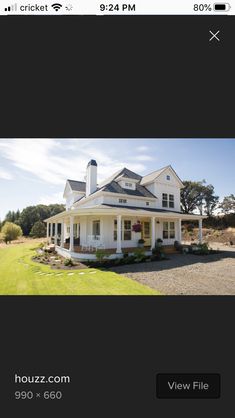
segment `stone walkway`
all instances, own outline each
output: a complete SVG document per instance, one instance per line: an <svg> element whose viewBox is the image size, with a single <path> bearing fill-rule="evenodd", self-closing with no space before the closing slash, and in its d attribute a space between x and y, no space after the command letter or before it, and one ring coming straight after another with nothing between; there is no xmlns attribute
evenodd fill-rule
<svg viewBox="0 0 235 418"><path fill-rule="evenodd" d="M168 260L115 267L111 270L130 278L159 291L163 294L168 295L235 295L235 249L228 251L222 251L221 253L206 256L173 254L170 255Z"/></svg>

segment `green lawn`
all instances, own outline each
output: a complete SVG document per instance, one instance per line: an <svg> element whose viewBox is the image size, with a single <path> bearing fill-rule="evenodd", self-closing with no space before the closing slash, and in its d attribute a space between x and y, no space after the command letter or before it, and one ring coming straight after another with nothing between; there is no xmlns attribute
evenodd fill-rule
<svg viewBox="0 0 235 418"><path fill-rule="evenodd" d="M130 279L124 277L112 272L106 272L95 269L73 270L74 271L64 270L53 270L48 266L33 262L31 259L35 252L36 243L30 243L11 245L0 249L0 294L3 295L154 295L161 294L153 290Z"/></svg>

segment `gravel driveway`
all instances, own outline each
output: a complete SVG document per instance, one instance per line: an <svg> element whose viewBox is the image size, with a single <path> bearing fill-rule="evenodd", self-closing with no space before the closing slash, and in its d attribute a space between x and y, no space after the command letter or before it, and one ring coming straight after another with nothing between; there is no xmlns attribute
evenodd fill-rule
<svg viewBox="0 0 235 418"><path fill-rule="evenodd" d="M134 264L125 266L114 267L112 270L116 272L157 290L166 295L235 295L235 250L231 251L221 251L220 253L206 256L173 254L170 255L168 260L154 262Z"/></svg>

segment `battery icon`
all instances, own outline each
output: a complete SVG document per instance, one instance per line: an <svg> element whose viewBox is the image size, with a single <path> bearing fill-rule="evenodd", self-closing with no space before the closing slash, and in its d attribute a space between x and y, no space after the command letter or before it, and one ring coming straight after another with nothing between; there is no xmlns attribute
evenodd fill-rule
<svg viewBox="0 0 235 418"><path fill-rule="evenodd" d="M213 5L214 11L222 12L225 11L223 12L229 11L231 7L229 3L216 3Z"/></svg>

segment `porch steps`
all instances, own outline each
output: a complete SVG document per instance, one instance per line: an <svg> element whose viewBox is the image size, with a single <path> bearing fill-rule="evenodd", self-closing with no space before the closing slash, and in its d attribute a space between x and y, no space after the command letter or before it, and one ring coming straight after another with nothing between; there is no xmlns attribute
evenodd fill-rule
<svg viewBox="0 0 235 418"><path fill-rule="evenodd" d="M165 254L174 254L178 253L178 252L173 245L171 246L164 246L162 247Z"/></svg>

